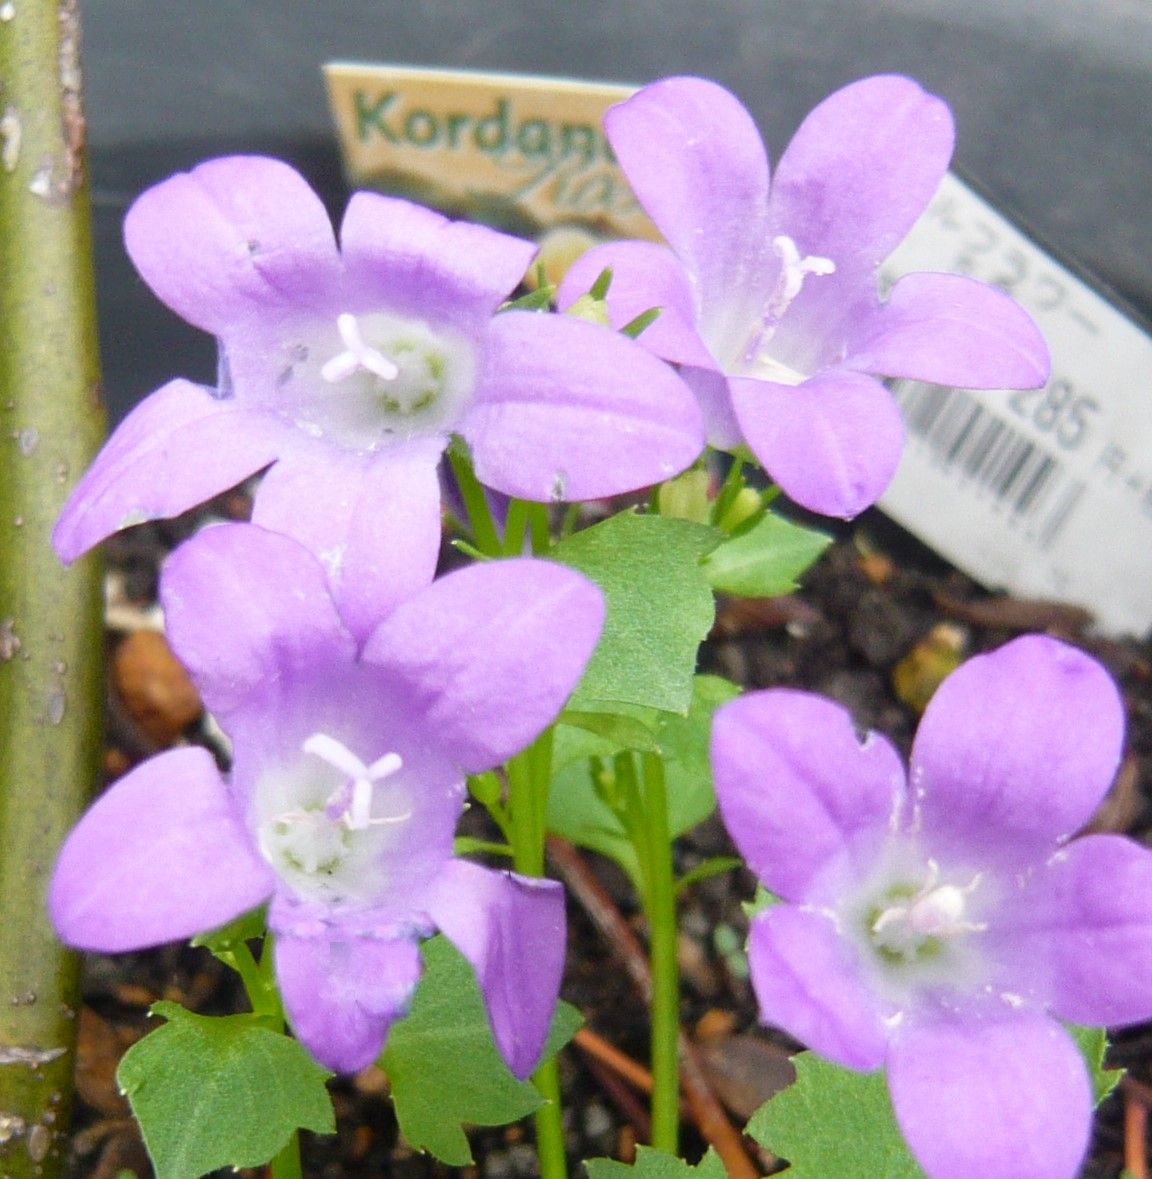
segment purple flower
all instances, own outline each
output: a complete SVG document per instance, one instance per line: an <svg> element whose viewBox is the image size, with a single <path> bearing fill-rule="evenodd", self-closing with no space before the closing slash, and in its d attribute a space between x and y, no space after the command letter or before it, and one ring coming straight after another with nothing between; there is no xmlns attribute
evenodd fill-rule
<svg viewBox="0 0 1152 1179"><path fill-rule="evenodd" d="M917 273L898 280L884 303L877 298L876 269L906 235L929 201L949 164L954 130L947 106L904 77L882 76L862 80L831 95L808 115L777 165L772 184L763 146L753 120L734 96L714 83L690 77L671 78L646 87L605 116L609 140L638 198L672 248L631 241L597 247L576 264L560 290L563 305L587 290L603 267L614 270L608 301L611 321L618 326L656 305L663 311L640 341L679 366L701 401L712 445L729 450L744 442L786 493L811 510L850 517L877 499L896 471L904 431L897 406L872 373L966 387L1036 387L1048 379L1047 349L1033 322L1008 296L973 280L953 275Z"/></svg>
<svg viewBox="0 0 1152 1179"><path fill-rule="evenodd" d="M438 460L452 432L468 440L479 479L503 493L534 500L598 498L661 481L691 463L704 444L700 412L689 390L667 366L611 330L564 316L515 311L493 315L524 274L536 247L482 226L453 222L421 206L371 193L354 194L343 221L339 250L324 206L299 175L285 164L266 158L234 157L211 161L147 190L130 209L124 226L128 250L144 279L170 308L220 340L220 384L214 392L179 379L153 393L124 421L71 495L53 536L59 555L69 561L120 527L186 510L271 464L257 494L253 521L296 538L324 561L344 622L361 638L378 617L381 583L390 587L395 602L432 578L439 546Z"/></svg>
<svg viewBox="0 0 1152 1179"><path fill-rule="evenodd" d="M267 900L281 994L294 1031L320 1061L339 1072L355 1071L377 1056L392 1021L404 1012L420 972L418 941L439 928L476 969L498 1046L514 1073L526 1076L539 1055L556 1001L565 947L562 889L554 883L487 869L453 858L453 835L464 803L464 775L495 767L530 742L552 720L578 679L599 634L604 609L598 589L578 574L547 562L520 559L471 567L439 580L398 605L361 645L341 624L319 563L295 541L251 525L226 525L204 531L170 558L163 575L162 598L172 644L234 745L233 770L225 779L206 750L188 747L158 755L121 779L93 806L64 844L50 889L51 917L64 940L79 948L111 952L156 945L216 927Z"/></svg>
<svg viewBox="0 0 1152 1179"><path fill-rule="evenodd" d="M749 943L750 967L762 1017L833 1061L862 1072L885 1066L896 1117L913 1152L931 1179L1057 1179L1074 1176L1088 1142L1092 1097L1083 1058L1056 1019L1091 1025L1135 1023L1152 1015L1152 852L1112 834L1068 838L1086 823L1110 784L1123 746L1123 712L1116 688L1100 666L1080 651L1034 635L967 662L943 683L925 713L913 746L908 781L893 746L875 733L860 739L847 712L827 699L781 689L748 695L721 708L712 734L715 784L723 819L750 866L781 902L754 918Z"/></svg>

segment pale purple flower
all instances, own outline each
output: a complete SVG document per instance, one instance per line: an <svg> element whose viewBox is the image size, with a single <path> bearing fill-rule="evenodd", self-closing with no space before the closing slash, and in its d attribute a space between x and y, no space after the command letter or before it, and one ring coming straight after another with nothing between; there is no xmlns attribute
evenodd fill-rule
<svg viewBox="0 0 1152 1179"><path fill-rule="evenodd" d="M143 277L165 304L220 341L220 379L216 391L177 379L151 395L124 421L71 495L53 535L57 551L67 561L127 524L180 513L271 464L257 492L253 521L297 538L326 564L344 621L361 637L377 616L382 583L397 601L432 577L439 545L438 459L453 432L468 440L479 480L506 494L536 501L593 499L660 482L692 462L704 444L700 411L690 391L668 366L607 328L565 316L518 311L494 314L524 275L536 247L479 225L456 223L407 201L364 192L353 195L342 223L340 248L321 200L290 166L264 157L232 157L211 161L147 190L130 208L124 227L128 251Z"/></svg>
<svg viewBox="0 0 1152 1179"><path fill-rule="evenodd" d="M453 857L454 832L465 801L465 774L493 768L524 747L554 718L581 673L599 634L604 607L597 587L564 567L527 558L479 565L449 575L404 600L359 644L337 616L321 566L298 542L247 524L209 528L176 552L163 570L162 599L172 644L234 746L232 773L222 777L208 751L190 747L160 754L129 773L96 802L64 844L50 888L50 912L62 939L80 948L114 953L154 945L212 929L267 901L277 976L288 1016L297 1035L320 1061L337 1071L352 1072L375 1059L394 1020L404 1012L420 973L419 940L440 929L476 970L498 1047L514 1073L525 1076L539 1056L557 997L565 949L563 895L559 885L473 865Z"/></svg>
<svg viewBox="0 0 1152 1179"><path fill-rule="evenodd" d="M757 126L736 97L702 78L678 77L651 84L606 114L606 131L632 188L670 247L635 241L598 246L578 261L561 288L562 305L586 291L605 266L614 272L607 303L616 326L657 305L662 313L639 339L659 355L678 364L701 400L711 444L727 450L744 443L789 496L810 509L834 516L852 516L877 499L896 471L904 430L896 404L874 374L979 388L1038 387L1048 378L1047 348L1028 315L1004 293L962 276L916 273L898 280L884 302L877 295L877 269L921 215L949 165L954 128L947 105L905 77L879 75L836 91L808 115L770 176Z"/></svg>
<svg viewBox="0 0 1152 1179"><path fill-rule="evenodd" d="M785 689L753 693L721 708L714 723L713 760L716 791L725 823L754 873L782 900L753 919L748 956L762 1018L835 1062L863 1072L886 1066L895 1115L913 1152L931 1179L1071 1179L1087 1147L1093 1099L1084 1060L1057 1019L1085 1025L1122 1025L1152 1017L1152 852L1116 835L1069 837L1087 822L1112 781L1123 743L1123 711L1116 687L1090 657L1050 638L1031 636L969 661L943 682L920 722L907 779L894 747L875 733L861 739L845 709L821 697Z"/></svg>

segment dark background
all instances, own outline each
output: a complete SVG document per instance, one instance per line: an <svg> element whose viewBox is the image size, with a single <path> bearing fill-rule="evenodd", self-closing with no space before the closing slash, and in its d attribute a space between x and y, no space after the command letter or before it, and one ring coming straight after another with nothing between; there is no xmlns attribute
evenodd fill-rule
<svg viewBox="0 0 1152 1179"><path fill-rule="evenodd" d="M82 5L106 390L113 419L173 374L211 381L215 369L213 343L171 316L137 279L120 245L120 221L129 202L148 184L210 156L235 151L276 153L300 167L337 213L346 198L319 65L337 59L539 73L637 84L685 71L712 77L736 91L759 121L776 155L805 112L832 89L871 72L907 72L949 101L958 120L957 168L1050 248L1089 272L1147 318L1152 312L1152 0L594 0L577 4L562 0L90 0Z"/></svg>

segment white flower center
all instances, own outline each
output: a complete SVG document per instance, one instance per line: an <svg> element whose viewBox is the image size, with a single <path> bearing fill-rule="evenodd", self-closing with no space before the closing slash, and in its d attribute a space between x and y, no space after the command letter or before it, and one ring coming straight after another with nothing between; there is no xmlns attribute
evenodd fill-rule
<svg viewBox="0 0 1152 1179"><path fill-rule="evenodd" d="M278 379L278 402L281 410L307 432L361 448L374 449L387 443L390 437L450 432L473 391L476 365L473 343L450 328L434 328L424 321L378 312L358 314L343 312L332 320L316 324L282 347L285 362Z"/></svg>
<svg viewBox="0 0 1152 1179"><path fill-rule="evenodd" d="M275 814L259 825L258 842L264 857L296 892L313 899L334 901L357 895L368 878L371 864L381 848L381 829L400 825L411 817L411 811L374 816L373 805L378 786L403 768L398 754L389 752L367 765L336 738L317 732L303 741L303 752L325 763L345 777L333 790L327 773L326 795L317 792L315 774L305 773L293 793L306 795L300 804Z"/></svg>
<svg viewBox="0 0 1152 1179"><path fill-rule="evenodd" d="M891 889L884 904L873 911L869 928L872 944L887 960L910 962L935 956L949 942L968 934L986 929L986 924L965 919L968 899L981 882L979 874L965 887L940 883L940 868L935 861L929 859L925 879L917 891Z"/></svg>
<svg viewBox="0 0 1152 1179"><path fill-rule="evenodd" d="M785 234L773 238L772 245L782 265L775 286L762 312L760 324L750 338L743 357L742 375L798 386L806 376L780 361L771 354L770 346L777 326L803 288L806 279L810 276L824 276L834 274L837 266L831 258L813 255L801 256L794 240Z"/></svg>

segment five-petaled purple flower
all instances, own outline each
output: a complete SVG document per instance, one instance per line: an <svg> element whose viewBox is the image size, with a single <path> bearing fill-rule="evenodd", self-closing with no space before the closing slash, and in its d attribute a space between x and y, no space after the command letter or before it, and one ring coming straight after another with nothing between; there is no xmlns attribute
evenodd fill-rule
<svg viewBox="0 0 1152 1179"><path fill-rule="evenodd" d="M876 270L913 226L949 166L954 124L946 105L903 76L865 78L833 94L809 114L779 161L771 185L765 151L752 118L733 95L713 82L683 76L654 83L607 113L606 132L637 197L672 248L634 241L597 247L575 264L560 292L563 305L587 290L604 267L614 270L607 306L616 326L657 305L663 311L640 341L681 368L700 399L712 445L729 450L744 442L788 495L811 510L848 518L876 500L890 481L902 452L903 426L895 402L873 373L965 387L1036 387L1048 378L1047 348L1031 319L1008 296L973 280L955 275L915 273L898 280L884 303L876 295Z"/></svg>
<svg viewBox="0 0 1152 1179"><path fill-rule="evenodd" d="M451 222L427 208L369 192L353 195L343 221L339 250L324 206L300 176L284 163L256 156L213 160L146 191L129 210L124 230L130 256L149 285L176 313L219 338L220 386L214 391L177 379L151 395L124 421L74 491L53 534L57 550L68 561L122 526L184 511L273 463L257 492L253 521L298 539L325 563L344 622L361 638L374 623L385 588L395 602L432 578L439 547L438 459L453 432L468 440L479 480L508 495L539 501L594 499L662 481L694 461L705 441L700 411L690 391L669 367L609 329L566 316L517 311L494 314L525 273L536 247L483 226Z"/></svg>
<svg viewBox="0 0 1152 1179"><path fill-rule="evenodd" d="M158 755L117 782L85 816L63 846L50 891L50 913L65 942L106 952L146 947L213 928L268 900L277 976L286 1011L298 1036L320 1061L338 1071L355 1071L377 1056L392 1021L404 1012L420 973L419 940L439 928L476 970L497 1043L513 1072L524 1077L538 1058L556 1001L565 949L562 889L556 883L490 870L453 858L453 837L464 800L464 775L496 766L525 746L553 719L580 675L599 635L604 605L596 587L571 570L544 561L518 560L474 566L441 579L402 602L359 644L337 616L321 565L297 542L252 525L224 525L202 533L169 558L161 594L172 644L233 743L234 764L226 779L205 750L184 748Z"/></svg>
<svg viewBox="0 0 1152 1179"><path fill-rule="evenodd" d="M782 902L755 917L748 946L752 978L763 1018L843 1066L864 1071L886 1066L895 1115L913 1152L932 1179L1061 1179L1075 1175L1088 1142L1092 1097L1084 1060L1057 1019L1092 1025L1128 1024L1152 1016L1152 852L1116 835L1091 835L1067 841L1089 818L1112 781L1123 743L1123 709L1115 687L1102 668L1079 650L1034 635L967 662L941 685L924 716L913 746L908 781L893 746L874 733L860 740L848 714L833 702L798 691L772 690L748 695L721 708L713 732L714 781L724 820L751 868Z"/></svg>

